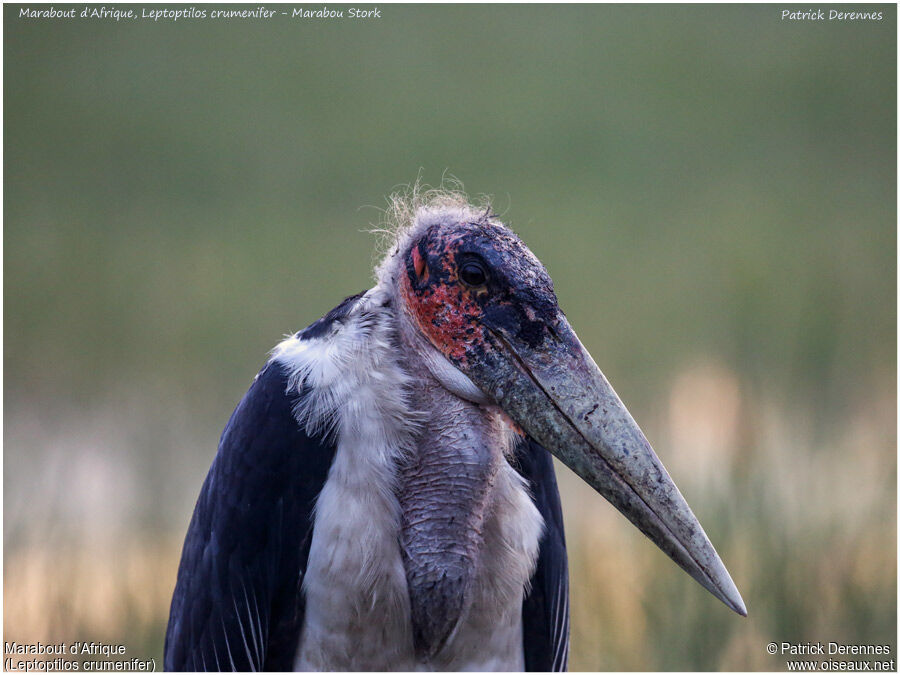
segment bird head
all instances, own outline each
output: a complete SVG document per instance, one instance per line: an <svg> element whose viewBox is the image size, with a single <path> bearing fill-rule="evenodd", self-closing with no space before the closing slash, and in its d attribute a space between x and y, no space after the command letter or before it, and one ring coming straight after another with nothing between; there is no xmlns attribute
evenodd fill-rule
<svg viewBox="0 0 900 675"><path fill-rule="evenodd" d="M706 534L634 419L578 338L558 304L549 273L525 244L487 209L475 209L452 194L420 206L409 214L410 222L379 269L381 282L389 284L405 318L427 345L431 371L447 387L477 404L499 407L517 425L600 493L685 571L735 612L747 615L742 598Z"/></svg>

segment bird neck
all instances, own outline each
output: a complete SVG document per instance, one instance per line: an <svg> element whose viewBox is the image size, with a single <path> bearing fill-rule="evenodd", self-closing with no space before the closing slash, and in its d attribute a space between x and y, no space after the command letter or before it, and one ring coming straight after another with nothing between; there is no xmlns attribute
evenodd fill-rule
<svg viewBox="0 0 900 675"><path fill-rule="evenodd" d="M422 345L406 344L400 351L408 356L405 366L412 379L410 399L420 419L420 430L410 454L398 469L397 494L401 512L401 549L409 588L416 650L420 657L427 659L437 654L445 644L468 608L464 602L472 595L466 592L476 575L484 542L484 523L498 471L510 444L504 420L495 410L468 400L447 389L422 356Z"/></svg>

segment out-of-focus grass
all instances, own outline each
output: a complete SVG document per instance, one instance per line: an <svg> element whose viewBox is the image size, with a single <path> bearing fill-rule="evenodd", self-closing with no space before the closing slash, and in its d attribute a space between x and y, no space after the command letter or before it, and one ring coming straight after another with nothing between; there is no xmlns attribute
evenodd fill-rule
<svg viewBox="0 0 900 675"><path fill-rule="evenodd" d="M559 471L571 551L572 670L781 670L785 661L764 652L768 642L833 641L848 644L887 644L896 654L896 513L894 503L895 472L888 471L895 449L896 396L886 385L851 406L846 427L821 446L805 431L797 429L779 401L753 397L740 386L736 376L720 365L701 364L686 368L671 385L667 402L652 430L672 473L722 555L747 603L749 618L736 617L659 552L602 499L561 466ZM24 641L101 640L126 643L128 654L161 659L161 645L181 543L173 537L109 538L97 533L88 542L56 544L37 535L5 557L4 596L5 639Z"/></svg>
<svg viewBox="0 0 900 675"><path fill-rule="evenodd" d="M158 670L162 668L162 642L180 551L180 542L151 540L108 541L103 546L63 545L55 546L48 541L20 550L4 559L4 638L6 642L57 644L77 641L124 645L126 658L155 658Z"/></svg>
<svg viewBox="0 0 900 675"><path fill-rule="evenodd" d="M566 509L573 550L573 669L705 670L784 670L784 658L768 656L764 647L770 642L837 642L855 644L883 644L896 646L896 547L895 470L889 470L895 450L896 396L887 386L872 398L856 402L845 429L823 444L795 425L782 403L768 397L756 398L738 386L735 376L720 367L701 366L687 369L672 387L663 425L655 433L665 462L729 568L747 603L749 618L740 619L705 592L569 474L565 474Z"/></svg>
<svg viewBox="0 0 900 675"><path fill-rule="evenodd" d="M388 6L377 23L20 22L16 6L4 8L4 611L6 640L109 639L158 657L181 538L221 428L272 345L370 283L372 237L364 233L392 187L419 174L434 184L448 168L474 193L485 191L548 268L569 319L649 436L712 538L748 601L749 619L733 616L644 540L609 506L562 469L561 478L572 560L573 668L780 668L763 651L768 640L894 642L896 631L896 7L883 5L880 23L789 23L770 7Z"/></svg>

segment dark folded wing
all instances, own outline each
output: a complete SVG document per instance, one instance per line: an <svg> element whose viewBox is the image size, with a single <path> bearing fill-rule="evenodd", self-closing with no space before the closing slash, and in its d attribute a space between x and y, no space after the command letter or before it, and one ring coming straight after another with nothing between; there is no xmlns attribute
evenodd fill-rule
<svg viewBox="0 0 900 675"><path fill-rule="evenodd" d="M298 397L287 395L287 375L277 361L266 364L232 415L222 435L218 451L204 483L185 540L175 591L173 596L165 646L165 669L170 671L249 670L291 670L305 611L300 587L306 567L312 530L314 503L325 482L334 453L333 445L307 435L291 414Z"/></svg>
<svg viewBox="0 0 900 675"><path fill-rule="evenodd" d="M536 569L531 579L530 589L523 603L523 639L526 671L565 671L567 667L569 646L568 565L561 505L551 454L528 436L517 443L516 452L519 473L528 480L534 503L545 520L545 531L541 541Z"/></svg>

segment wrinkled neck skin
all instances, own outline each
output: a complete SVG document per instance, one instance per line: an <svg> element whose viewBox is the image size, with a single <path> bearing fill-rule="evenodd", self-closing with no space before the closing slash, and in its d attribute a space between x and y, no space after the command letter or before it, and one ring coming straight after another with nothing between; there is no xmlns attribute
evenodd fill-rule
<svg viewBox="0 0 900 675"><path fill-rule="evenodd" d="M411 399L421 415L420 431L411 454L398 470L397 496L401 509L400 543L410 596L415 648L418 657L427 661L438 654L451 641L455 630L468 610L465 600L480 564L485 519L498 470L511 443L508 427L502 416L465 377L454 368L411 325L402 310L397 312L399 338L404 344L407 361L404 365L414 380Z"/></svg>

